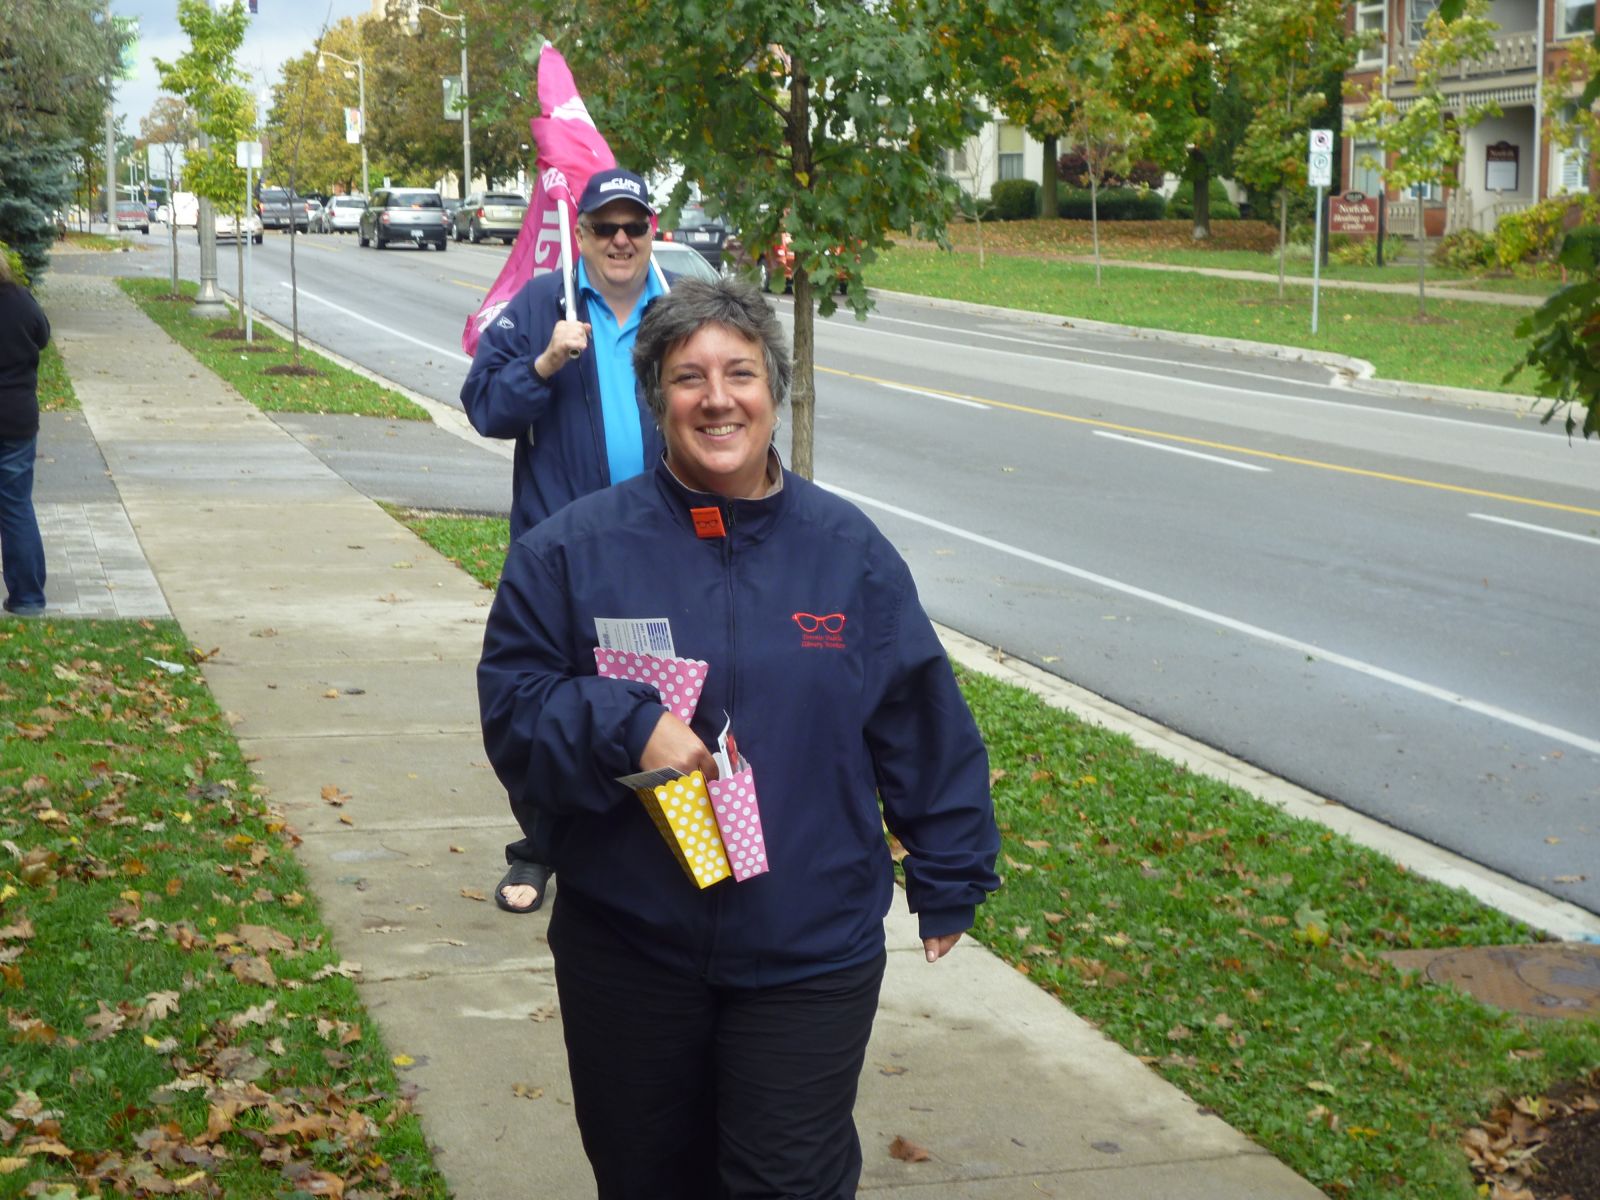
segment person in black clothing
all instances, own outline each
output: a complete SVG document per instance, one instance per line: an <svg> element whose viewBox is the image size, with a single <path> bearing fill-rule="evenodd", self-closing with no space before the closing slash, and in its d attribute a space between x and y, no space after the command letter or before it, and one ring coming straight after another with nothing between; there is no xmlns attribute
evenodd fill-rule
<svg viewBox="0 0 1600 1200"><path fill-rule="evenodd" d="M37 374L41 351L50 341L49 321L29 290L17 279L6 256L0 252L0 562L6 594L4 611L18 617L38 616L45 611L46 555L31 498L39 425Z"/></svg>

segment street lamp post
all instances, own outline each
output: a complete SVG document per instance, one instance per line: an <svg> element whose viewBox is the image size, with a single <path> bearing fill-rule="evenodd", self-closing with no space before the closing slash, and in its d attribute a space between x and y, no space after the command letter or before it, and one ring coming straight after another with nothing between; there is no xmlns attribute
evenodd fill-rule
<svg viewBox="0 0 1600 1200"><path fill-rule="evenodd" d="M368 154L366 142L367 127L365 108L364 59L360 54L353 60L342 56L334 52L324 50L319 53L318 68L323 69L325 57L331 57L340 62L355 66L357 72L362 180L362 195L370 197L368 165Z"/></svg>
<svg viewBox="0 0 1600 1200"><path fill-rule="evenodd" d="M461 113L463 136L463 174L460 186L460 193L463 199L471 187L472 171L471 162L470 93L468 75L467 28L465 15L447 13L431 5L412 0L408 20L408 28L413 35L420 31L420 11L425 9L443 19L459 23L461 28Z"/></svg>

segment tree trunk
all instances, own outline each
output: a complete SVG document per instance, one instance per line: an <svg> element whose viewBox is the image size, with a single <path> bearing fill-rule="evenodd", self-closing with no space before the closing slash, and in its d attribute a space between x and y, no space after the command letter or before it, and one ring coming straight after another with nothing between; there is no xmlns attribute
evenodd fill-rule
<svg viewBox="0 0 1600 1200"><path fill-rule="evenodd" d="M1192 239L1198 241L1208 239L1210 234L1209 191L1210 174L1209 165L1204 156L1199 150L1190 151L1191 165L1191 177L1194 182L1193 205L1193 224Z"/></svg>
<svg viewBox="0 0 1600 1200"><path fill-rule="evenodd" d="M1100 244L1098 234L1098 212L1097 208L1098 174L1090 174L1091 192L1091 225L1095 270L1095 280L1097 289L1101 286L1101 265Z"/></svg>
<svg viewBox="0 0 1600 1200"><path fill-rule="evenodd" d="M1419 197L1417 204L1416 238L1418 262L1418 298L1419 302L1418 317L1426 318L1425 286L1426 242L1423 208L1423 201Z"/></svg>
<svg viewBox="0 0 1600 1200"><path fill-rule="evenodd" d="M1056 136L1048 136L1043 139L1043 167L1041 189L1041 218L1048 220L1057 219L1059 215L1058 206L1058 148Z"/></svg>
<svg viewBox="0 0 1600 1200"><path fill-rule="evenodd" d="M796 262L793 278L793 382L791 392L791 470L809 481L813 476L814 417L815 399L814 326L815 313L812 282L803 263ZM808 187L814 170L809 111L809 75L798 59L791 62L791 100L786 137L790 145L791 169L796 180Z"/></svg>
<svg viewBox="0 0 1600 1200"><path fill-rule="evenodd" d="M1287 217L1287 188L1280 188L1278 193L1279 209L1278 278L1278 297L1281 302L1285 297L1285 264Z"/></svg>

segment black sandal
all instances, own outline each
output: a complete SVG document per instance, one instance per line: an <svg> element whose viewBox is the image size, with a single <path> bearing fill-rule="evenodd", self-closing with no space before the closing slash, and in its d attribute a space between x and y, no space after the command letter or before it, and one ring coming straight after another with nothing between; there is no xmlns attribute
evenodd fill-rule
<svg viewBox="0 0 1600 1200"><path fill-rule="evenodd" d="M546 895L548 881L554 870L550 866L519 860L511 864L507 872L496 887L494 899L500 910L515 914L530 914L538 911L543 905ZM508 902L504 894L506 886L531 886L537 890L537 897L531 906L523 907L514 906Z"/></svg>

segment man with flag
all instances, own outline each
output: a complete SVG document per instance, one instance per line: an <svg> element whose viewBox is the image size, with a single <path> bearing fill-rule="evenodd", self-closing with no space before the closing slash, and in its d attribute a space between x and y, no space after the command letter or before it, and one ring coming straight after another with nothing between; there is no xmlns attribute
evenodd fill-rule
<svg viewBox="0 0 1600 1200"><path fill-rule="evenodd" d="M573 277L551 272L529 280L483 327L460 399L474 427L485 436L515 439L510 533L513 540L576 498L637 475L662 453L660 434L637 390L630 356L644 309L665 287L651 260L654 209L644 180L631 171L613 168L591 174L577 204L579 260ZM553 830L524 830L527 836L507 847L508 870L496 889L496 905L512 913L534 912L542 905L551 868Z"/></svg>

